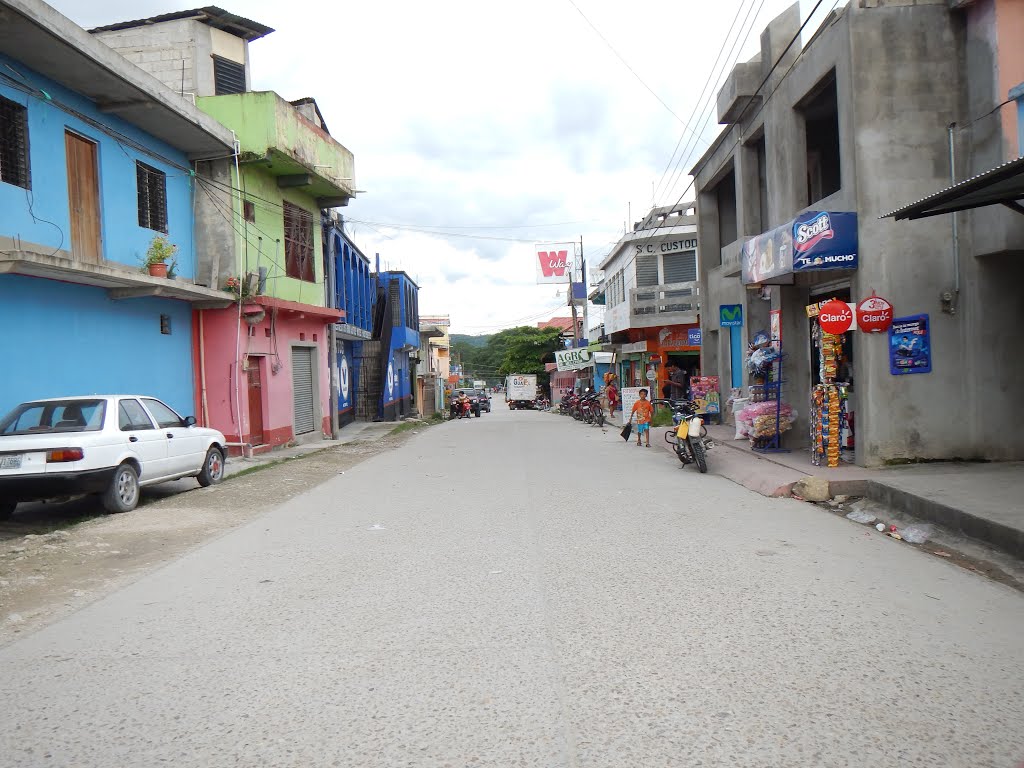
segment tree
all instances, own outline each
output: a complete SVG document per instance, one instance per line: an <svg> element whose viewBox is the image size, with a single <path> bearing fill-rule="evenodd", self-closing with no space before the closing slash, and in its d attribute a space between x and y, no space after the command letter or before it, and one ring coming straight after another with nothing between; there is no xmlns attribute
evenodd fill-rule
<svg viewBox="0 0 1024 768"><path fill-rule="evenodd" d="M548 380L544 364L554 360L554 351L564 348L560 338L560 331L556 328L547 328L543 329L524 326L502 331L499 335L504 345L504 354L498 370L504 375L513 374L538 374L542 381Z"/></svg>

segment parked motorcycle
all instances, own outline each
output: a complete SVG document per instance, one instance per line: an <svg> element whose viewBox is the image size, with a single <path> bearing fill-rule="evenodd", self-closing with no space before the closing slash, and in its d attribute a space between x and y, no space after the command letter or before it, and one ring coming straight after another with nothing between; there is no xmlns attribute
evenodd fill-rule
<svg viewBox="0 0 1024 768"><path fill-rule="evenodd" d="M604 425L604 414L599 395L596 393L588 390L580 399L580 408L582 420L589 424L597 423L599 427Z"/></svg>
<svg viewBox="0 0 1024 768"><path fill-rule="evenodd" d="M707 472L706 455L712 444L703 425L703 421L697 414L697 405L694 401L654 399L652 403L668 405L672 411L674 427L665 433L665 441L670 444L683 465L694 463L702 474Z"/></svg>

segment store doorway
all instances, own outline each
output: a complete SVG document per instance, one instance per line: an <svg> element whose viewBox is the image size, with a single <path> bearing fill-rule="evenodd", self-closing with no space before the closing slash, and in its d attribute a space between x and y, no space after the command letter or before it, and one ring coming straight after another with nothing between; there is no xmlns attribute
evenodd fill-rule
<svg viewBox="0 0 1024 768"><path fill-rule="evenodd" d="M677 366L683 373L683 381L685 386L685 390L681 396L688 399L690 398L690 381L692 377L696 377L700 375L700 357L699 353L686 352L688 353L667 353L665 363L666 367L671 366Z"/></svg>
<svg viewBox="0 0 1024 768"><path fill-rule="evenodd" d="M810 345L810 382L813 402L815 392L823 386L834 386L840 403L838 422L841 457L844 461L854 462L855 434L855 393L854 368L856 340L855 325L847 332L839 336L837 343L825 338L816 316L808 318ZM812 290L810 296L811 304L818 304L833 299L847 303L851 302L851 287L847 284L824 289ZM815 407L812 402L811 410L813 419L815 415Z"/></svg>

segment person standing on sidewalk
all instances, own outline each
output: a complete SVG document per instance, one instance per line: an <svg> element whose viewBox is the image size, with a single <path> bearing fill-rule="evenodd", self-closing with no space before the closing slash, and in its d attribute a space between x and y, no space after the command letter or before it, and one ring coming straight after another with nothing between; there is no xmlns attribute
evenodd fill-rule
<svg viewBox="0 0 1024 768"><path fill-rule="evenodd" d="M646 436L646 447L650 447L650 426L653 415L653 407L651 403L647 398L648 390L642 387L638 393L639 398L633 406L630 416L630 421L636 416L637 424L637 446L641 446L641 436Z"/></svg>
<svg viewBox="0 0 1024 768"><path fill-rule="evenodd" d="M680 400L687 399L687 371L681 367L675 366L670 375L670 383L671 399Z"/></svg>

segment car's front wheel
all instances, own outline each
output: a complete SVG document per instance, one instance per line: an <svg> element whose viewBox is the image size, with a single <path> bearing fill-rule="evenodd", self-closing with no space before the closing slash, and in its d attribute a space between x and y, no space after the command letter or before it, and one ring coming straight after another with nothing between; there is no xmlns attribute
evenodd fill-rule
<svg viewBox="0 0 1024 768"><path fill-rule="evenodd" d="M11 517L17 506L18 502L14 501L0 501L0 520L4 520Z"/></svg>
<svg viewBox="0 0 1024 768"><path fill-rule="evenodd" d="M204 487L219 483L224 478L224 455L221 450L215 446L209 449L205 459L203 468L197 477L199 484Z"/></svg>
<svg viewBox="0 0 1024 768"><path fill-rule="evenodd" d="M104 508L111 513L122 513L131 511L137 506L139 498L138 472L131 464L125 463L117 467L107 489L103 494L102 501Z"/></svg>

